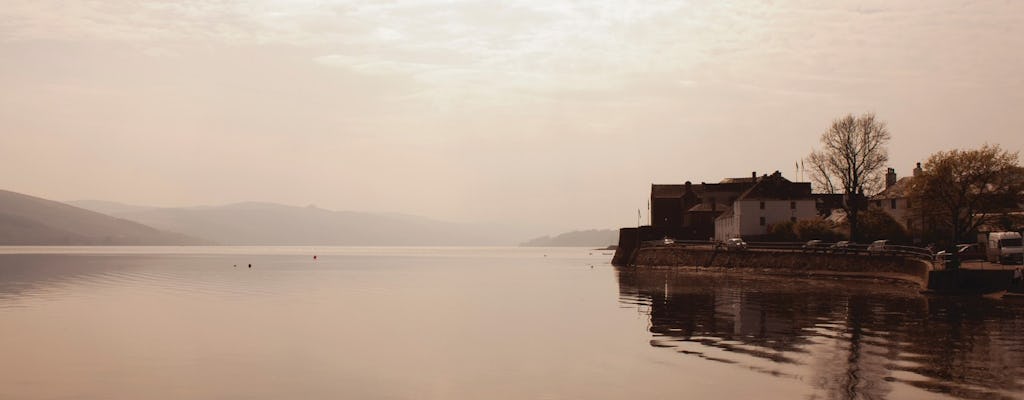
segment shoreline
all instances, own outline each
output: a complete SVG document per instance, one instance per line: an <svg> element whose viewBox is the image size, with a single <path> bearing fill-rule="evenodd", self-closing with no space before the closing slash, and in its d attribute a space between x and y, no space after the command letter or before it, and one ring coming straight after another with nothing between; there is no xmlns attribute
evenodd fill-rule
<svg viewBox="0 0 1024 400"><path fill-rule="evenodd" d="M639 268L657 268L661 267L688 268L696 272L705 271L759 275L797 276L816 278L858 279L900 281L915 285L922 289L927 288L932 264L924 260L892 255L875 255L869 256L846 254L818 253L766 250L727 251L688 247L646 247L630 251L628 255L617 252L615 265L622 267L629 265Z"/></svg>
<svg viewBox="0 0 1024 400"><path fill-rule="evenodd" d="M677 273L728 276L735 276L745 278L757 278L761 277L809 279L825 281L877 283L883 283L910 288L920 291L926 287L928 281L900 273L868 272L850 272L823 270L797 270L782 268L748 267L708 267L681 265L639 265L637 266L616 266L623 270L663 271Z"/></svg>

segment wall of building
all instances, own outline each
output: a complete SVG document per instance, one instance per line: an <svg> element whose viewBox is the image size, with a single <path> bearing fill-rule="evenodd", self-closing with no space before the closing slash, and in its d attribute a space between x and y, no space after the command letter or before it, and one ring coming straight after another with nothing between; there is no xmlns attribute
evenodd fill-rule
<svg viewBox="0 0 1024 400"><path fill-rule="evenodd" d="M768 234L771 225L789 221L793 218L800 220L816 218L817 214L814 200L810 199L804 200L795 200L796 209L791 209L790 200L765 200L765 209L760 208L760 200L748 200L736 201L734 214L738 217L738 235L743 236L756 236ZM760 224L761 217L765 217L765 226Z"/></svg>
<svg viewBox="0 0 1024 400"><path fill-rule="evenodd" d="M910 203L908 199L904 198L899 198L895 199L889 199L873 200L869 201L869 207L882 210L905 228L908 228L908 219L910 216L909 209ZM893 208L893 201L895 201L895 208Z"/></svg>
<svg viewBox="0 0 1024 400"><path fill-rule="evenodd" d="M735 214L726 216L724 215L715 220L715 240L720 241L724 241L730 238L739 236L739 231L736 224L737 220Z"/></svg>
<svg viewBox="0 0 1024 400"><path fill-rule="evenodd" d="M680 198L655 198L650 201L652 202L650 225L658 227L677 227L682 225L682 209Z"/></svg>

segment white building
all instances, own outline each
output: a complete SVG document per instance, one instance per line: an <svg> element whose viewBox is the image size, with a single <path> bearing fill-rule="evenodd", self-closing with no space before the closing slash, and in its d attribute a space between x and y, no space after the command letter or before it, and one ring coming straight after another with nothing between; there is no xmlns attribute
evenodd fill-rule
<svg viewBox="0 0 1024 400"><path fill-rule="evenodd" d="M783 178L778 171L772 175L759 178L757 183L738 198L731 207L715 220L715 239L720 241L735 237L748 237L765 235L769 233L773 225L779 223L817 218L817 211L809 182L796 183Z"/></svg>
<svg viewBox="0 0 1024 400"><path fill-rule="evenodd" d="M904 228L913 232L921 229L923 223L919 218L915 218L914 213L911 213L911 207L910 192L912 184L912 177L897 178L894 168L889 168L886 177L886 188L881 192L871 197L869 203L869 207L881 210L889 215ZM913 176L918 176L922 171L920 162L913 171Z"/></svg>

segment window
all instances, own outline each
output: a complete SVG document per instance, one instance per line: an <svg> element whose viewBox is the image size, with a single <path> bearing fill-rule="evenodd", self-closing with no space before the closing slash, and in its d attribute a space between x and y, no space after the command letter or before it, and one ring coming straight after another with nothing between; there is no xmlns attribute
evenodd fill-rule
<svg viewBox="0 0 1024 400"><path fill-rule="evenodd" d="M881 207L882 206L881 201L882 200L877 200L876 199L875 204L877 207Z"/></svg>
<svg viewBox="0 0 1024 400"><path fill-rule="evenodd" d="M762 200L759 204L760 209L763 210L765 209L765 202L763 201ZM762 225L764 225L763 222Z"/></svg>
<svg viewBox="0 0 1024 400"><path fill-rule="evenodd" d="M895 199L891 199L890 202L892 210L897 208L897 200Z"/></svg>
<svg viewBox="0 0 1024 400"><path fill-rule="evenodd" d="M911 208L911 203L909 198L905 200L906 208Z"/></svg>
<svg viewBox="0 0 1024 400"><path fill-rule="evenodd" d="M790 208L791 210L795 210L796 208L796 203L795 201L791 201L790 204Z"/></svg>
<svg viewBox="0 0 1024 400"><path fill-rule="evenodd" d="M791 216L790 221L795 223L797 219L795 218L797 217L792 217Z"/></svg>
<svg viewBox="0 0 1024 400"><path fill-rule="evenodd" d="M765 226L766 224L766 218L764 217L760 217L759 222L759 223L761 226Z"/></svg>

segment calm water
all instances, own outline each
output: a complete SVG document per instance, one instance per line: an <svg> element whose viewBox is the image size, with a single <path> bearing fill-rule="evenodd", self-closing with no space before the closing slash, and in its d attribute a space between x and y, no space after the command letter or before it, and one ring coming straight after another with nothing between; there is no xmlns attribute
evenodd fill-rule
<svg viewBox="0 0 1024 400"><path fill-rule="evenodd" d="M0 379L0 399L142 399L527 398L562 399L625 398L844 398L1024 398L1024 300L936 299L887 284L695 275L665 270L620 270L609 266L610 254L584 249L449 248L0 248Z"/></svg>

